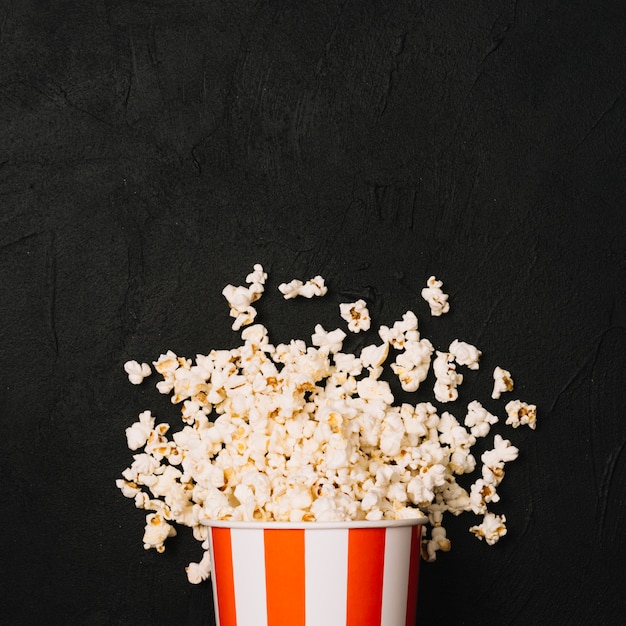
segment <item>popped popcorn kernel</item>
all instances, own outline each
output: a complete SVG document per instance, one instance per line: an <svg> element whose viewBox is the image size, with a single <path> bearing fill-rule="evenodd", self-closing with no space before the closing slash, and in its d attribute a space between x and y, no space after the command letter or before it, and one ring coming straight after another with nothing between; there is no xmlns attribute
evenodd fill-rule
<svg viewBox="0 0 626 626"><path fill-rule="evenodd" d="M486 513L482 523L471 527L470 532L474 533L480 540L484 539L488 545L493 545L503 536L507 533L506 524L506 517L503 515L496 515L492 513Z"/></svg>
<svg viewBox="0 0 626 626"><path fill-rule="evenodd" d="M209 550L206 550L203 555L202 559L198 563L192 562L185 568L189 582L193 584L198 584L210 577L211 569L211 558Z"/></svg>
<svg viewBox="0 0 626 626"><path fill-rule="evenodd" d="M494 383L493 390L491 395L492 399L499 399L504 392L512 391L514 387L514 383L512 378L510 372L498 366L494 370L493 375Z"/></svg>
<svg viewBox="0 0 626 626"><path fill-rule="evenodd" d="M440 402L444 403L456 400L458 397L458 392L457 387L463 382L463 375L457 373L453 354L437 351L435 359L433 363L433 368L436 378L434 389L435 398Z"/></svg>
<svg viewBox="0 0 626 626"><path fill-rule="evenodd" d="M126 361L124 365L124 369L128 376L129 381L133 384L137 385L142 383L145 378L151 375L152 371L148 363L143 363L139 364L136 360Z"/></svg>
<svg viewBox="0 0 626 626"><path fill-rule="evenodd" d="M318 275L304 283L296 278L288 283L281 283L278 288L283 295L285 299L291 299L300 296L308 298L311 298L315 296L322 296L327 293L327 289L324 278Z"/></svg>
<svg viewBox="0 0 626 626"><path fill-rule="evenodd" d="M251 324L254 320L256 316L256 310L251 305L259 299L264 291L264 286L267 276L260 264L255 264L253 272L246 277L246 281L249 285L248 287L242 286L227 285L222 292L228 303L230 308L230 315L235 318L231 328L234 330L238 330L243 326Z"/></svg>
<svg viewBox="0 0 626 626"><path fill-rule="evenodd" d="M491 425L495 424L498 420L497 416L490 413L484 408L480 402L476 401L473 401L468 404L468 409L467 414L464 420L464 426L469 427L472 435L476 437L485 437L489 432Z"/></svg>
<svg viewBox="0 0 626 626"><path fill-rule="evenodd" d="M356 333L369 330L371 324L371 320L367 306L365 301L361 299L353 303L344 303L340 304L340 310L341 316L348 324L348 329L352 332Z"/></svg>
<svg viewBox="0 0 626 626"><path fill-rule="evenodd" d="M255 264L253 267L253 272L248 275L245 280L247 284L255 284L264 285L268 277L261 264Z"/></svg>
<svg viewBox="0 0 626 626"><path fill-rule="evenodd" d="M312 336L312 341L313 345L319 347L321 353L326 354L339 352L341 349L343 340L345 339L346 335L341 329L336 329L333 331L327 332L319 323L315 327L315 332Z"/></svg>
<svg viewBox="0 0 626 626"><path fill-rule="evenodd" d="M422 298L428 302L432 316L440 316L443 314L448 312L450 308L448 301L448 295L442 292L443 282L432 276L427 280L427 287L421 290Z"/></svg>
<svg viewBox="0 0 626 626"><path fill-rule="evenodd" d="M164 543L167 538L177 535L174 527L165 521L163 517L160 513L151 513L146 516L146 523L143 541L145 549L155 548L159 552L163 552L165 548Z"/></svg>
<svg viewBox="0 0 626 626"><path fill-rule="evenodd" d="M391 328L381 324L378 333L382 340L387 343L398 349L403 349L407 341L418 342L420 338L418 330L418 320L415 314L411 311L407 311L402 317L402 321L396 321Z"/></svg>
<svg viewBox="0 0 626 626"><path fill-rule="evenodd" d="M532 429L536 429L536 405L528 404L519 400L514 400L506 404L505 409L508 417L505 423L516 428L521 425L527 425Z"/></svg>
<svg viewBox="0 0 626 626"><path fill-rule="evenodd" d="M139 421L126 429L126 436L129 449L136 450L145 445L154 427L155 420L152 416L150 411L144 411L139 416Z"/></svg>
<svg viewBox="0 0 626 626"><path fill-rule="evenodd" d="M474 370L479 369L479 360L482 354L475 346L455 339L450 345L448 350L458 364L466 366Z"/></svg>

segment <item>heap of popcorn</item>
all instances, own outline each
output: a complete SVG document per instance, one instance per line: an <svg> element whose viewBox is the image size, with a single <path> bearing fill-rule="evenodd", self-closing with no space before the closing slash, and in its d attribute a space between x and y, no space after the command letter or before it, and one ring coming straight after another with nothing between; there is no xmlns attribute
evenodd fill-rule
<svg viewBox="0 0 626 626"><path fill-rule="evenodd" d="M128 447L138 454L116 483L126 497L133 498L137 507L148 511L143 546L163 552L165 539L176 534L175 524L190 527L205 551L201 560L186 567L189 580L195 584L209 577L208 526L210 520L257 521L334 521L399 519L429 516L430 532L423 537L423 558L434 561L437 550L448 551L451 545L442 524L444 513L472 512L483 517L470 531L491 545L506 533L505 517L488 511L488 504L500 500L496 489L503 479L505 463L516 458L519 450L497 434L492 447L481 455L480 477L467 490L457 483L456 477L479 469L471 451L478 438L486 437L497 419L476 400L469 403L462 422L448 412L440 412L432 403L396 403L388 382L381 379L384 363L389 363L404 391L415 392L433 367L435 401L445 403L456 400L463 377L456 366L478 369L481 352L470 344L455 339L446 351L436 351L429 340L420 336L417 316L410 310L391 326L379 326L379 342L364 347L358 355L341 351L346 334L341 328L328 331L317 324L309 345L299 339L273 346L263 325L253 323L257 314L253 305L264 293L267 275L257 263L243 286L229 285L222 291L230 307L234 330L241 330L242 345L234 349L215 350L192 361L168 351L152 364L163 379L155 385L161 394L171 394L171 402L182 405L182 428L168 439L170 427L145 410L126 432ZM341 304L339 312L351 334L369 330L371 321L365 300ZM297 280L278 286L285 299L322 296L328 291L323 278L318 276L305 282ZM507 425L536 427L536 407L514 399L505 406ZM442 282L431 276L422 292L434 317L449 312L448 296L442 291ZM511 373L497 366L494 372L493 399L514 388ZM129 360L124 367L132 384L139 384L152 372L150 365Z"/></svg>

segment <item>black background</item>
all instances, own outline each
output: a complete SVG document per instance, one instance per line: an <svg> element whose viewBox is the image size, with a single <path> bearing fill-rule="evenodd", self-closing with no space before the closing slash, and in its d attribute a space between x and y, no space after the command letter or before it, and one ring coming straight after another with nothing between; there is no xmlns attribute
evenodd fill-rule
<svg viewBox="0 0 626 626"><path fill-rule="evenodd" d="M226 283L240 284L257 261L271 274L259 311L275 342L310 336L315 322L340 326L337 303L364 296L377 323L391 323L409 308L419 314L421 331L441 349L457 336L483 350L482 369L468 378L453 413L475 398L502 415L503 402L489 400L494 365L510 368L517 385L513 396L538 404L538 429L498 427L522 451L499 489L510 533L492 549L466 532L474 516L449 520L453 551L422 567L419 594L420 624L619 624L624 614L624 541L626 472L624 252L626 13L622 2L568 2L555 0L274 2L71 0L57 2L4 0L0 4L0 389L1 580L3 624L51 623L81 624L212 624L210 586L188 584L183 567L200 556L199 546L183 528L162 555L142 550L143 514L115 488L115 480L132 459L123 432L144 408L171 420L178 412L148 381L138 388L129 384L121 366L128 358L151 362L169 348L186 357L238 344L221 291ZM276 290L279 282L324 275L331 291L324 299L285 302ZM431 273L442 279L453 309L448 316L432 319L419 293Z"/></svg>

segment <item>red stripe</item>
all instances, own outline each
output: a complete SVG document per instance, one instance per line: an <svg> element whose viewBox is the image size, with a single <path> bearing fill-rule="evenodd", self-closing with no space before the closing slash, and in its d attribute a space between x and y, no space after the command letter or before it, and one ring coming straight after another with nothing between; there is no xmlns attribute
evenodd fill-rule
<svg viewBox="0 0 626 626"><path fill-rule="evenodd" d="M365 528L349 529L348 544L347 617L346 626L380 626L381 619L384 565L384 557L386 529L382 528L369 529Z"/></svg>
<svg viewBox="0 0 626 626"><path fill-rule="evenodd" d="M305 626L305 549L304 530L286 529L264 530L265 563L266 569L266 593L268 626Z"/></svg>
<svg viewBox="0 0 626 626"><path fill-rule="evenodd" d="M420 554L422 530L422 525L417 525L412 528L410 554L410 564L408 580L407 610L406 619L406 626L414 626L416 617L418 593L418 579L420 562L421 558Z"/></svg>
<svg viewBox="0 0 626 626"><path fill-rule="evenodd" d="M230 528L212 528L213 554L215 568L212 574L215 579L216 591L218 607L216 607L219 617L219 626L237 626L234 580Z"/></svg>

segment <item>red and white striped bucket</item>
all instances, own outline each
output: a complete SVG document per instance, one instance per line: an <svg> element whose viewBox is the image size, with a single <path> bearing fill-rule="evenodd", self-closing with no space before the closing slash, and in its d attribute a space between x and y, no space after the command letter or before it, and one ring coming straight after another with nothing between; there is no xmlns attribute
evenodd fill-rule
<svg viewBox="0 0 626 626"><path fill-rule="evenodd" d="M421 526L427 518L373 522L306 522L302 523L260 522L211 522L209 533L213 572L212 580L217 626L413 626L415 622L421 534Z"/></svg>

